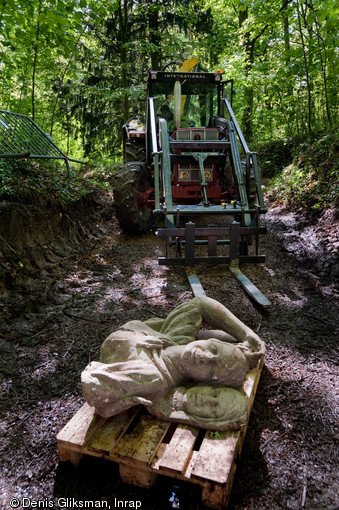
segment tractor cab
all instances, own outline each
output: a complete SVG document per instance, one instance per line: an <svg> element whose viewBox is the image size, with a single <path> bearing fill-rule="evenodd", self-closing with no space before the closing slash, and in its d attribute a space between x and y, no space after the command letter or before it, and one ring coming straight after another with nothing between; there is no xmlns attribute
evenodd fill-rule
<svg viewBox="0 0 339 510"><path fill-rule="evenodd" d="M206 128L211 127L214 117L220 113L220 102L222 89L221 78L221 74L207 73L193 73L195 77L193 83L190 78L185 78L186 75L192 77L192 73L178 73L156 72L150 71L148 90L149 97L156 97L157 101L157 114L161 115L167 120L169 133L173 133L176 128Z"/></svg>

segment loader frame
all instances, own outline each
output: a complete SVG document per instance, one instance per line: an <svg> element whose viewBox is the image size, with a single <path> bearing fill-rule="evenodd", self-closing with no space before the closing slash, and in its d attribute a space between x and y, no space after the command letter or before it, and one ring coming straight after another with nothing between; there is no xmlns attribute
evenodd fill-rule
<svg viewBox="0 0 339 510"><path fill-rule="evenodd" d="M230 244L230 254L221 258L228 263L240 256L242 260L255 261L262 261L265 257L258 254L258 236L266 231L260 225L259 219L261 214L266 212L261 186L260 175L256 153L249 150L233 111L230 100L221 96L223 82L220 82L220 91L218 95L218 115L213 120L213 127L220 133L219 140L180 140L173 138L169 132L166 120L161 117L157 119L156 97L148 96L147 119L147 154L148 166L152 169L154 181L154 213L165 217L165 228L157 231L157 236L167 238L171 245L171 238L186 238L187 228L191 232L188 238L192 238L192 227L187 227L185 231L179 226L184 216L219 215L233 216L240 227L240 243L235 247L237 236L230 236L231 229L229 225L224 228L207 227L196 230L194 237L207 236L208 253L206 261L211 261L210 257L216 257L217 238L229 236L229 243L221 242L221 244ZM206 194L206 184L204 178L204 162L208 159L213 162L224 158L228 154L232 162L239 198L228 202L220 199L218 203L209 203ZM173 199L173 165L183 161L192 161L193 159L199 163L201 194L201 201L196 204L179 203ZM151 73L149 90L151 94L153 82L157 81L194 79L194 83L219 81L220 75L212 73ZM241 240L248 236L256 236L256 256L249 255L245 247L241 247ZM255 186L256 203L250 205L250 192L251 179ZM161 259L161 263L182 263L166 257ZM241 162L238 139L244 154L245 166ZM184 260L188 257L182 257L177 249L175 258ZM229 118L222 117L220 113L223 108ZM189 258L193 262L191 246ZM200 256L199 262L203 262Z"/></svg>
<svg viewBox="0 0 339 510"><path fill-rule="evenodd" d="M139 213L151 210L153 215L164 218L164 226L156 230L156 235L165 240L165 255L158 259L161 265L183 265L190 267L196 264L227 264L234 275L252 297L264 307L270 303L239 269L239 263L265 262L265 255L259 253L259 237L267 231L260 224L260 215L266 212L262 191L257 155L249 149L232 108L231 99L224 94L227 86L233 93L233 80L223 81L221 73L175 72L162 70L149 72L145 132L135 132L131 134L145 140L146 162L150 188L137 190ZM201 126L187 118L185 126L180 126L186 110L203 119ZM174 113L171 119L165 116L174 97ZM232 185L224 184L228 179ZM202 104L205 93L206 103ZM202 253L205 246L208 252ZM202 224L208 216L209 220Z"/></svg>

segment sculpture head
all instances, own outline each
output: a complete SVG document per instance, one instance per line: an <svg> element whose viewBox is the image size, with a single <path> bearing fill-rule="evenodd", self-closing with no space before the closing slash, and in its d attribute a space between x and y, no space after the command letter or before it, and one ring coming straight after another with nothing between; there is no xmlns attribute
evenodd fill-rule
<svg viewBox="0 0 339 510"><path fill-rule="evenodd" d="M213 338L206 340L199 340L191 343L185 346L181 355L180 360L181 368L190 380L212 384L237 387L241 385L245 378L248 367L247 361L243 352L235 346Z"/></svg>
<svg viewBox="0 0 339 510"><path fill-rule="evenodd" d="M231 388L198 385L190 387L178 387L171 390L151 404L146 406L150 413L162 419L189 424L212 430L225 430L238 428L246 423L247 417L248 401L244 393L238 390Z"/></svg>
<svg viewBox="0 0 339 510"><path fill-rule="evenodd" d="M229 415L230 409L230 397L240 394L237 390L223 387L203 386L196 386L190 388L185 392L182 405L184 411L189 415L198 419L206 419L216 421L224 421Z"/></svg>

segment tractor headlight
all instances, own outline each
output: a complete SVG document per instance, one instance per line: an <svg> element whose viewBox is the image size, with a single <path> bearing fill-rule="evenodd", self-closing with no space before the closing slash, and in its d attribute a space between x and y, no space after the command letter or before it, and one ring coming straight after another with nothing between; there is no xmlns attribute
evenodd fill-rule
<svg viewBox="0 0 339 510"><path fill-rule="evenodd" d="M179 176L179 180L182 181L188 181L190 178L190 174L188 170L181 170Z"/></svg>
<svg viewBox="0 0 339 510"><path fill-rule="evenodd" d="M205 180L206 182L208 181L212 181L212 172L209 170L205 170L204 173Z"/></svg>

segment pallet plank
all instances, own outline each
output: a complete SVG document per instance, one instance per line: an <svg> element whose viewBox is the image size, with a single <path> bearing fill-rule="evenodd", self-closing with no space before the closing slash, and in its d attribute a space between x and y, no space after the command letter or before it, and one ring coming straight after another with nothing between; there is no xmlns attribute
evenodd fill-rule
<svg viewBox="0 0 339 510"><path fill-rule="evenodd" d="M244 384L244 390L249 399L248 416L249 416L253 405L257 389L259 384L260 378L264 363L264 357L262 357L257 366L249 371L246 376Z"/></svg>
<svg viewBox="0 0 339 510"><path fill-rule="evenodd" d="M257 375L258 370L259 369L255 368L247 372L243 387L244 390L248 398L251 398L251 396Z"/></svg>
<svg viewBox="0 0 339 510"><path fill-rule="evenodd" d="M59 457L60 461L64 462L68 461L72 463L74 466L78 466L81 460L85 453L80 449L77 451L71 449L68 445L59 443L58 445L58 449Z"/></svg>
<svg viewBox="0 0 339 510"><path fill-rule="evenodd" d="M230 466L232 463L239 436L239 431L226 431L218 434L218 438L210 438L208 432L205 436L200 447L198 456L192 469L191 477L198 477L206 479L210 481L221 483L226 483L229 473Z"/></svg>
<svg viewBox="0 0 339 510"><path fill-rule="evenodd" d="M60 461L70 461L73 465L77 466L83 456L83 446L86 434L92 420L95 410L85 403L57 435L57 442Z"/></svg>
<svg viewBox="0 0 339 510"><path fill-rule="evenodd" d="M124 435L110 454L111 457L124 458L149 464L152 460L158 447L166 433L170 425L170 423L157 419L145 412L140 418L133 430L129 433Z"/></svg>
<svg viewBox="0 0 339 510"><path fill-rule="evenodd" d="M196 459L197 458L199 453L198 451L192 450L192 452L188 462L186 466L184 472L183 470L183 475L188 479L190 479L191 478L192 470L194 466Z"/></svg>
<svg viewBox="0 0 339 510"><path fill-rule="evenodd" d="M139 410L133 407L114 417L106 420L97 426L95 430L91 435L88 441L86 441L86 446L90 449L99 450L108 454L113 450L115 446L132 422Z"/></svg>
<svg viewBox="0 0 339 510"><path fill-rule="evenodd" d="M198 428L186 426L179 424L176 429L162 456L157 463L157 469L168 469L182 473L186 466L190 457L197 436L199 432Z"/></svg>
<svg viewBox="0 0 339 510"><path fill-rule="evenodd" d="M94 414L94 408L90 407L86 402L79 410L57 435L57 442L65 442L80 445L82 445L89 426L93 418Z"/></svg>

